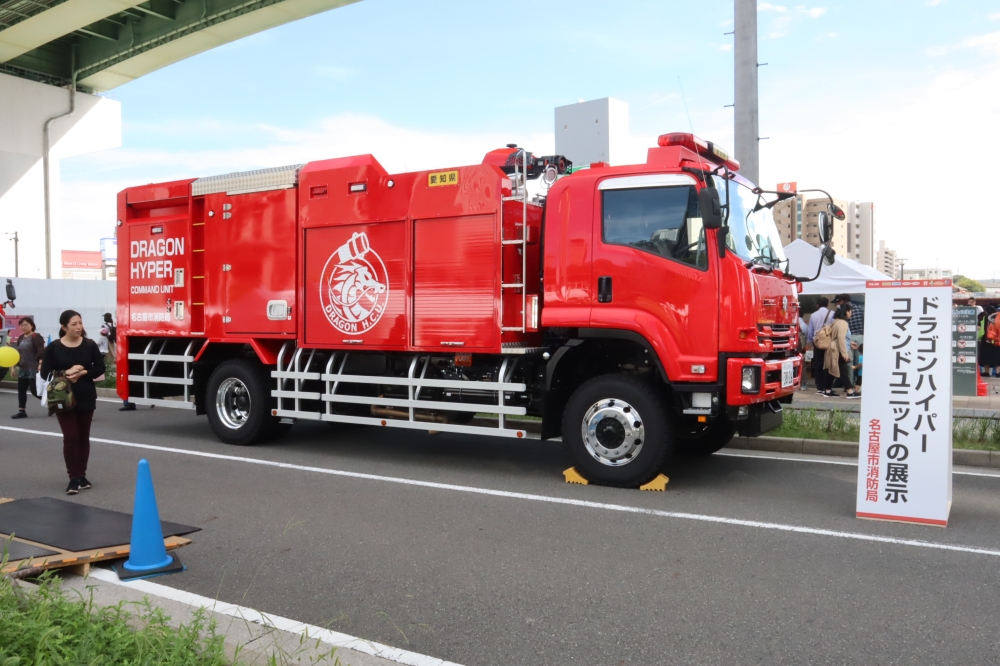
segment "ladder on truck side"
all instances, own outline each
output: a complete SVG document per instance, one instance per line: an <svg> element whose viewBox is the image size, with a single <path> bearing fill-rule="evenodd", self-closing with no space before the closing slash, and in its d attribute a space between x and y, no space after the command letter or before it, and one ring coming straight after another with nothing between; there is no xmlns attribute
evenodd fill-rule
<svg viewBox="0 0 1000 666"><path fill-rule="evenodd" d="M516 154L514 169L513 190L511 196L501 198L500 220L501 242L503 247L511 245L519 246L521 257L521 270L519 282L503 283L505 273L504 268L503 251L501 255L500 273L501 279L500 318L501 334L505 332L527 332L527 292L526 288L527 268L527 255L529 235L528 213L527 169L528 154L526 150L522 148ZM504 226L503 221L503 203L507 201L518 201L522 203L522 222L521 237L517 239L503 239ZM504 296L505 290L521 289L521 326L504 326ZM520 162L521 172L518 172L518 161Z"/></svg>

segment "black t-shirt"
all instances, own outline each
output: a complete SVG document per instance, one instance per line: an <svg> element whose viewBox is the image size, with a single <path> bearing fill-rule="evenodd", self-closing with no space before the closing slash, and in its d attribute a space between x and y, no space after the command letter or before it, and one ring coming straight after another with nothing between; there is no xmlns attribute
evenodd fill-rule
<svg viewBox="0 0 1000 666"><path fill-rule="evenodd" d="M59 339L46 346L41 372L43 377L48 378L51 372L57 370L67 370L75 365L80 365L86 369L87 374L81 377L73 386L73 392L76 399L77 408L83 410L95 410L97 397L94 379L105 373L105 365L103 357L96 343L88 338L84 338L79 346L71 348L66 346Z"/></svg>

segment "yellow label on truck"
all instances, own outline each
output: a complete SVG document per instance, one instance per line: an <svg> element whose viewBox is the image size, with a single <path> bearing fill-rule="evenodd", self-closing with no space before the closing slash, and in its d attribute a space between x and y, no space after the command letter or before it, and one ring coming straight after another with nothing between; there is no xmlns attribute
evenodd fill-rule
<svg viewBox="0 0 1000 666"><path fill-rule="evenodd" d="M435 187L451 185L458 185L458 170L451 170L453 171L432 172L428 174L428 187Z"/></svg>

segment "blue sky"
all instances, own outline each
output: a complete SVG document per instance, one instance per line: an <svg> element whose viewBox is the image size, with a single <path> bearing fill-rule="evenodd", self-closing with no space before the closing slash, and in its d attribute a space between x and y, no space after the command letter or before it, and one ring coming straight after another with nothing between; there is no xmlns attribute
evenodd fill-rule
<svg viewBox="0 0 1000 666"><path fill-rule="evenodd" d="M368 0L262 33L183 61L112 91L124 111L124 148L62 161L64 205L82 212L70 235L77 247L92 244L113 224L113 201L98 200L129 184L260 167L371 151L391 169L429 168L478 161L487 150L513 140L537 151L552 150L552 108L582 99L612 96L628 103L637 156L659 133L689 128L680 89L684 90L694 132L731 148L733 77L732 1L578 1L518 2ZM758 2L760 81L760 132L771 139L762 143L761 181L798 180L801 186L827 187L839 198L877 202L879 234L915 264L936 264L983 277L992 276L994 262L987 250L943 241L933 225L938 216L955 216L954 197L929 192L914 181L936 160L952 158L963 142L974 141L994 155L1000 148L995 123L1000 106L1000 2L884 0L817 2L810 5ZM998 214L985 210L949 225L968 235L1000 242ZM940 206L918 200L937 195Z"/></svg>

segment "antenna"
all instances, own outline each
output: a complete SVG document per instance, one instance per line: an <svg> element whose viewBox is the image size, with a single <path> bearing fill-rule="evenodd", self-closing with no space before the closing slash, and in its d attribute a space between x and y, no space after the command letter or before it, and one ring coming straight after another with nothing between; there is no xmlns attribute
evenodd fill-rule
<svg viewBox="0 0 1000 666"><path fill-rule="evenodd" d="M687 104L685 95L683 89L680 76L677 76L678 84L680 89L685 110L689 123L689 127L693 135L694 133L693 126Z"/></svg>

